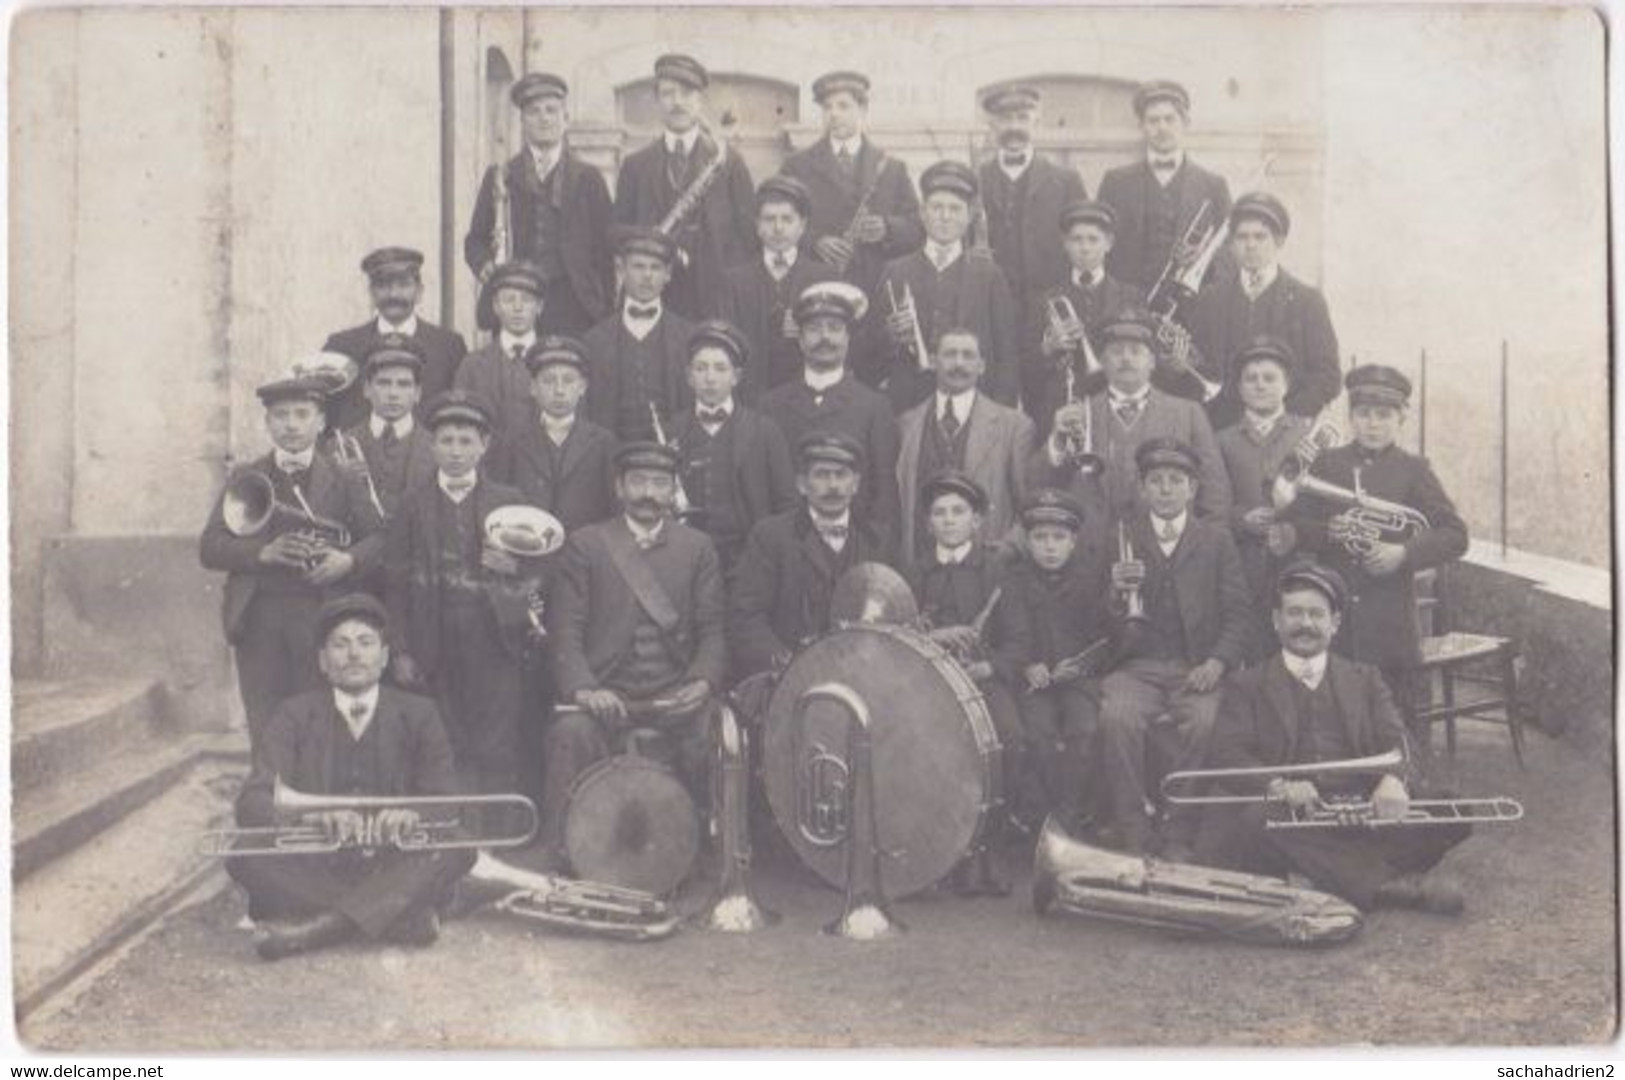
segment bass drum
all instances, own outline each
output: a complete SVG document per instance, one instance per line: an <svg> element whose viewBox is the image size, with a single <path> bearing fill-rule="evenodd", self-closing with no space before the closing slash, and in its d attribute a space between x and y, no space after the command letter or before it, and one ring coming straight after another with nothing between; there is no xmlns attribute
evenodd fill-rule
<svg viewBox="0 0 1625 1080"><path fill-rule="evenodd" d="M588 881L634 889L660 896L671 894L685 879L697 858L700 838L698 815L687 789L668 766L633 751L599 761L579 775L571 790L564 822L564 848L575 877Z"/></svg>
<svg viewBox="0 0 1625 1080"><path fill-rule="evenodd" d="M827 681L844 684L864 700L870 713L875 821L882 855L881 874L886 896L898 899L933 885L952 869L984 835L991 811L1002 801L999 743L981 694L962 668L941 648L916 631L898 625L845 625L801 650L782 675L769 701L763 750L763 778L772 812L792 848L813 871L836 888L846 886L846 791L853 780L847 767L849 717L841 708L818 702L797 713L798 701L807 689Z"/></svg>

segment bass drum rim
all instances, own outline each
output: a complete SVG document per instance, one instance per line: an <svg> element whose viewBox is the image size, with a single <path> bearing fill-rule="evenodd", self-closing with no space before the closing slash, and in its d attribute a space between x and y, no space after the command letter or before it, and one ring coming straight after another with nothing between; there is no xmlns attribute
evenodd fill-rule
<svg viewBox="0 0 1625 1080"><path fill-rule="evenodd" d="M658 761L633 753L624 753L595 761L572 782L564 814L563 841L564 853L576 878L647 892L659 896L669 895L688 877L699 855L700 827L698 811L689 793L671 768ZM592 793L622 772L633 775L632 787L615 789L625 793L651 781L669 785L667 796L681 796L668 801L687 809L687 813L642 823L641 831L653 841L664 836L665 842L627 855L624 849L607 854L600 845L588 841L604 836L604 828L595 821L589 835L587 820L601 816L603 806L609 806L617 820L628 804L624 800L618 805ZM670 868L656 874L670 857Z"/></svg>
<svg viewBox="0 0 1625 1080"><path fill-rule="evenodd" d="M926 670L941 679L935 704L944 704L950 696L958 707L954 723L941 725L944 733L951 732L961 751L964 787L958 798L946 795L928 809L923 798L910 798L898 809L899 783L888 778L906 773L907 748L920 745L920 732L905 730L881 708L871 717L880 846L898 857L881 857L881 873L888 898L903 898L935 884L986 835L992 811L1002 802L1001 746L982 694L960 665L934 642L910 628L885 624L843 623L799 652L778 681L769 700L763 736L762 779L772 814L787 844L811 871L837 889L846 887L845 842L822 847L802 836L797 826L794 716L796 700L810 685L828 681L847 685L873 706L856 679L824 673L798 670L830 652L843 652L841 641L854 643L851 648L866 649L859 635L887 639L914 653ZM932 695L920 696L925 708L933 708ZM887 671L884 677L897 678L904 673ZM913 847L916 857L911 863L907 849ZM910 669L906 675L918 677L922 672ZM939 841L937 827L948 835Z"/></svg>

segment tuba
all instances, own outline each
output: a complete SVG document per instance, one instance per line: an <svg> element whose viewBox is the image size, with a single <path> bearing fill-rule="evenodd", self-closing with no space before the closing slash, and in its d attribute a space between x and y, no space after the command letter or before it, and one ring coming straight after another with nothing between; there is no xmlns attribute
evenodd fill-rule
<svg viewBox="0 0 1625 1080"><path fill-rule="evenodd" d="M1169 862L1104 850L1072 838L1052 816L1044 823L1035 852L1033 905L1040 916L1056 908L1072 914L1187 934L1212 935L1254 944L1279 945L1323 945L1349 940L1359 931L1363 920L1356 907L1330 894L1290 886L1286 881L1270 877Z"/></svg>
<svg viewBox="0 0 1625 1080"><path fill-rule="evenodd" d="M752 856L749 833L749 743L747 734L730 707L723 705L719 710L717 750L713 772L714 814L720 823L722 870L716 896L696 921L707 928L721 932L744 933L762 929L779 921L778 914L762 906L750 892L749 871Z"/></svg>
<svg viewBox="0 0 1625 1080"><path fill-rule="evenodd" d="M551 926L627 941L641 942L664 939L675 932L680 921L668 903L640 890L569 879L529 871L507 864L482 850L468 874L468 880L479 886L499 887L505 892L493 905L498 912Z"/></svg>

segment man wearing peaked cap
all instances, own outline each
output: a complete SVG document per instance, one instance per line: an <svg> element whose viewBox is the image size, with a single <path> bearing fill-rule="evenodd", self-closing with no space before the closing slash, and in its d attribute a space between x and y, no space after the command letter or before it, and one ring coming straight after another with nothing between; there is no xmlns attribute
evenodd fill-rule
<svg viewBox="0 0 1625 1080"><path fill-rule="evenodd" d="M364 418L344 431L345 453L339 460L365 486L370 479L369 499L375 494L386 521L396 513L407 492L433 477L434 466L428 433L415 415L423 401L424 359L412 339L392 334L377 338L366 357L359 380L369 410ZM375 592L382 592L382 578L371 578L364 584Z"/></svg>
<svg viewBox="0 0 1625 1080"><path fill-rule="evenodd" d="M608 236L611 213L610 193L601 172L580 160L566 142L571 118L566 80L552 73L531 72L513 84L509 97L519 113L523 146L513 158L490 166L483 176L463 246L465 262L483 284L504 263L523 259L538 268L549 331L578 334L609 313L612 304L613 278Z"/></svg>
<svg viewBox="0 0 1625 1080"><path fill-rule="evenodd" d="M671 763L700 806L705 806L714 701L726 682L725 598L717 555L709 539L674 517L679 457L673 449L649 442L623 446L616 456L618 512L607 520L575 531L566 543L560 576L547 610L554 678L560 700L578 709L558 715L546 733L543 830L553 863L562 864L565 808L577 776L603 757L624 752L630 728L629 714L663 702L661 715L646 724L660 733L651 741L640 741L638 751Z"/></svg>
<svg viewBox="0 0 1625 1080"><path fill-rule="evenodd" d="M617 268L623 295L620 309L593 326L583 337L590 359L586 412L593 422L613 432L621 440L656 440L656 422L664 426L691 405L686 376L686 347L694 325L670 306L670 288L677 252L670 238L655 227L623 224L614 230Z"/></svg>
<svg viewBox="0 0 1625 1080"><path fill-rule="evenodd" d="M976 334L987 369L982 388L994 401L1015 405L1019 362L1019 314L1006 277L995 260L967 247L978 185L975 173L965 164L943 160L926 169L921 178L927 239L923 249L889 261L871 298L877 320L883 319L888 357L887 394L896 412L903 412L929 395L933 383L931 360L939 334L950 327L967 329Z"/></svg>
<svg viewBox="0 0 1625 1080"><path fill-rule="evenodd" d="M886 261L916 249L925 240L919 200L905 163L875 144L867 133L870 79L858 72L836 71L814 80L813 95L820 107L824 132L818 142L789 156L782 169L806 185L812 200L807 235L813 253L839 277L872 295ZM884 376L874 365L885 360L866 346L853 360L854 371L873 385Z"/></svg>
<svg viewBox="0 0 1625 1080"><path fill-rule="evenodd" d="M1003 271L1021 314L1030 313L1042 294L1064 283L1068 262L1055 221L1065 207L1086 199L1086 188L1077 170L1057 165L1038 154L1033 140L1041 115L1040 95L1035 88L1017 85L998 88L985 95L982 104L988 119L994 155L980 167L980 186L986 217L988 242L995 260Z"/></svg>
<svg viewBox="0 0 1625 1080"><path fill-rule="evenodd" d="M1064 256L1063 278L1028 307L1026 316L1021 377L1024 407L1037 425L1039 439L1046 438L1055 413L1066 401L1066 370L1071 369L1074 397L1086 397L1104 388L1104 371L1090 369L1088 354L1103 347L1103 342L1092 339L1089 351L1084 348L1086 334L1096 334L1107 318L1142 301L1142 294L1109 274L1104 264L1116 237L1116 215L1107 203L1079 199L1063 206L1059 218L1059 244Z"/></svg>
<svg viewBox="0 0 1625 1080"><path fill-rule="evenodd" d="M726 155L705 191L669 230L677 248L677 260L668 300L673 310L689 320L717 311L726 271L756 256L752 218L756 189L741 154L715 141L726 136L725 127L702 131L708 76L703 66L692 57L668 53L656 60L654 74L664 132L654 141L624 158L616 185L614 216L616 223L653 226L663 221L679 201L692 202L697 183L720 154ZM710 117L713 125L725 125L732 117Z"/></svg>
<svg viewBox="0 0 1625 1080"><path fill-rule="evenodd" d="M668 434L679 451L682 485L692 507L687 522L712 537L725 575L732 569L754 522L795 506L796 494L790 452L782 432L770 420L738 399L739 378L753 365L750 343L740 330L724 320L710 320L697 325L687 345L687 378L695 405L675 417Z"/></svg>
<svg viewBox="0 0 1625 1080"><path fill-rule="evenodd" d="M367 279L374 315L367 322L329 335L322 350L348 355L360 369L380 338L393 335L405 338L423 359L418 383L428 396L449 388L468 349L460 334L424 320L417 312L423 290L421 275L423 253L407 247L384 247L366 254L359 266ZM361 379L335 396L328 409L328 426L335 431L351 428L365 420L369 412Z"/></svg>
<svg viewBox="0 0 1625 1080"><path fill-rule="evenodd" d="M1240 416L1243 408L1236 383L1239 371L1231 363L1253 336L1264 335L1276 338L1290 349L1296 364L1285 408L1292 414L1312 419L1337 396L1341 365L1338 341L1324 296L1279 266L1280 249L1290 230L1290 217L1284 203L1269 193L1255 192L1240 196L1230 214L1230 246L1235 268L1215 273L1190 310L1188 325L1196 347L1212 363L1232 365L1222 370L1223 391L1207 407L1216 427L1226 427Z"/></svg>
<svg viewBox="0 0 1625 1080"><path fill-rule="evenodd" d="M1117 216L1117 237L1106 266L1115 278L1143 290L1149 290L1162 272L1176 246L1204 205L1213 223L1223 223L1232 202L1226 179L1208 170L1190 158L1183 146L1189 120L1190 100L1185 90L1176 83L1160 80L1144 84L1134 98L1134 111L1143 137L1144 151L1137 161L1107 171L1097 197L1112 206Z"/></svg>
<svg viewBox="0 0 1625 1080"><path fill-rule="evenodd" d="M477 310L478 326L495 332L490 340L467 357L456 375L455 386L480 397L492 410L493 433L502 438L530 421L536 410L529 391L530 377L523 359L539 337L546 288L539 269L529 262L519 261L494 268L482 285Z"/></svg>
<svg viewBox="0 0 1625 1080"><path fill-rule="evenodd" d="M754 404L764 391L798 377L801 368L797 325L793 315L793 304L808 286L837 278L837 272L803 247L814 197L806 184L790 175L778 175L763 181L756 191L756 234L761 246L761 256L728 270L718 306L719 316L739 329L750 343L751 363L741 370L740 400Z"/></svg>

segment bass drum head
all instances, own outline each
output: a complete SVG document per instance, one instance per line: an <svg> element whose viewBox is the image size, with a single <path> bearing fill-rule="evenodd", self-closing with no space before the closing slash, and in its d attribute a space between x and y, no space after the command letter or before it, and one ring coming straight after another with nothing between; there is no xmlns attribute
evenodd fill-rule
<svg viewBox="0 0 1625 1080"><path fill-rule="evenodd" d="M699 823L693 802L684 786L669 769L655 761L633 755L623 755L599 761L581 774L571 791L564 826L564 849L575 875L582 880L641 890L661 897L670 893L687 877L699 850Z"/></svg>
<svg viewBox="0 0 1625 1080"><path fill-rule="evenodd" d="M804 649L786 669L769 702L762 761L764 782L773 814L790 845L812 870L836 888L846 885L846 843L805 827L802 782L808 756L821 750L844 762L848 755L848 718L840 707L820 701L808 706L797 723L797 702L808 688L830 681L848 686L867 704L871 720L876 824L883 856L880 863L883 886L888 898L899 898L931 886L949 872L984 833L990 808L1000 800L999 747L980 691L957 664L927 638L905 628L876 625L842 627Z"/></svg>

